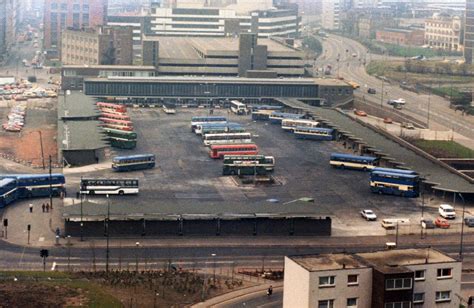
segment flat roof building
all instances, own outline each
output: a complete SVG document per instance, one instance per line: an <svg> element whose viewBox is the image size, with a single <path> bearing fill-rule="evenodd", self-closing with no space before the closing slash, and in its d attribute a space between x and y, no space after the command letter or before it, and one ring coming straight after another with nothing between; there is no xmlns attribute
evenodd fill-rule
<svg viewBox="0 0 474 308"><path fill-rule="evenodd" d="M380 307L431 307L458 307L460 303L461 270L462 266L461 262L434 249L428 248L420 249L400 249L354 254L328 254L285 257L285 270L283 307L357 307L361 308Z"/></svg>

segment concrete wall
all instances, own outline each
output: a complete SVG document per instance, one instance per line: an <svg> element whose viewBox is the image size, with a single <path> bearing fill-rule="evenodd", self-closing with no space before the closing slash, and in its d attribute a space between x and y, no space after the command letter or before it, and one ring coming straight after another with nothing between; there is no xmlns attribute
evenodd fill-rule
<svg viewBox="0 0 474 308"><path fill-rule="evenodd" d="M285 256L284 275L284 283L283 304L283 308L304 307L310 307L309 301L310 291L310 285L309 272L301 266L289 258Z"/></svg>

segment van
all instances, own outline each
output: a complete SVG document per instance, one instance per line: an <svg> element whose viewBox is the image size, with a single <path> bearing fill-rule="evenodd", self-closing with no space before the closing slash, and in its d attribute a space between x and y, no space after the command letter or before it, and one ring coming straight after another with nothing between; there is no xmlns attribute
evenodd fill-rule
<svg viewBox="0 0 474 308"><path fill-rule="evenodd" d="M395 229L398 223L399 224L407 224L409 223L409 219L405 218L394 218L390 219L383 219L381 223L382 227L386 229Z"/></svg>
<svg viewBox="0 0 474 308"><path fill-rule="evenodd" d="M456 215L454 208L451 205L447 204L441 204L439 207L438 211L440 216L446 219L455 219Z"/></svg>

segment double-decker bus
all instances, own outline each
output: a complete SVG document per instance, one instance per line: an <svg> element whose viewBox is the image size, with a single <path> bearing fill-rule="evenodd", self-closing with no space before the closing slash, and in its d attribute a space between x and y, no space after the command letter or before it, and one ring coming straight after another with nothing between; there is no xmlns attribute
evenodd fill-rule
<svg viewBox="0 0 474 308"><path fill-rule="evenodd" d="M112 113L102 112L101 115L102 118L107 118L117 120L130 121L130 117L128 115L117 113Z"/></svg>
<svg viewBox="0 0 474 308"><path fill-rule="evenodd" d="M11 203L17 200L18 196L17 187L17 180L13 178L7 178L0 180L0 208L2 208Z"/></svg>
<svg viewBox="0 0 474 308"><path fill-rule="evenodd" d="M240 133L245 132L245 128L243 127L239 124L234 124L236 125L218 126L210 127L206 127L202 128L201 132L203 139L205 135L210 134L234 133Z"/></svg>
<svg viewBox="0 0 474 308"><path fill-rule="evenodd" d="M224 166L228 165L241 164L244 162L260 166L262 166L268 171L273 171L274 169L275 163L275 159L273 156L257 155L225 155L223 161Z"/></svg>
<svg viewBox="0 0 474 308"><path fill-rule="evenodd" d="M59 196L65 189L65 178L63 174L58 174L54 173L52 174L22 174L4 175L0 175L0 179L15 179L16 181L18 198L45 197L50 195L50 192L54 196Z"/></svg>
<svg viewBox="0 0 474 308"><path fill-rule="evenodd" d="M252 141L251 137L251 133L247 133L243 132L245 133L230 133L212 134L208 134L204 135L203 141L206 146L208 146L214 144L234 144L251 143Z"/></svg>
<svg viewBox="0 0 474 308"><path fill-rule="evenodd" d="M236 100L232 100L230 103L230 110L234 113L238 115L243 115L247 114L248 110L246 104Z"/></svg>
<svg viewBox="0 0 474 308"><path fill-rule="evenodd" d="M300 119L282 119L281 124L281 126L283 130L293 132L296 127L317 127L320 123L312 120Z"/></svg>
<svg viewBox="0 0 474 308"><path fill-rule="evenodd" d="M87 194L91 195L100 194L104 195L115 194L122 195L129 194L139 194L139 180L134 178L109 179L101 178L94 179L90 178L82 178L80 186L80 194Z"/></svg>
<svg viewBox="0 0 474 308"><path fill-rule="evenodd" d="M99 120L102 121L102 124L100 124L104 127L121 130L129 131L133 131L133 124L131 121L127 121L117 120L105 118L100 117Z"/></svg>
<svg viewBox="0 0 474 308"><path fill-rule="evenodd" d="M127 131L105 127L103 127L103 128L107 135L106 140L109 141L111 146L116 148L127 149L133 149L136 147L137 139L137 135L135 132L131 131Z"/></svg>
<svg viewBox="0 0 474 308"><path fill-rule="evenodd" d="M397 195L405 197L419 197L419 185L420 179L418 175L414 172L411 174L407 172L407 170L390 169L387 171L382 171L379 169L386 169L384 168L376 168L371 171L370 178L370 186L371 192L376 193L382 194Z"/></svg>
<svg viewBox="0 0 474 308"><path fill-rule="evenodd" d="M269 119L272 124L277 124L281 125L283 119L300 119L304 118L304 115L302 114L286 113L274 111L269 115Z"/></svg>
<svg viewBox="0 0 474 308"><path fill-rule="evenodd" d="M137 154L139 155L122 156L118 156L113 158L112 163L112 169L115 171L126 171L137 170L150 169L155 167L155 163L156 159L154 154Z"/></svg>
<svg viewBox="0 0 474 308"><path fill-rule="evenodd" d="M367 156L359 156L347 154L337 153L332 153L330 159L330 165L334 167L345 168L364 170L364 171L372 169L377 166L379 162L379 158L375 157Z"/></svg>
<svg viewBox="0 0 474 308"><path fill-rule="evenodd" d="M233 122L227 122L223 123L217 122L219 123L205 123L196 125L194 132L198 135L203 135L203 130L209 128L209 129L214 128L223 128L237 126L241 126L241 124Z"/></svg>
<svg viewBox="0 0 474 308"><path fill-rule="evenodd" d="M128 140L135 140L137 139L137 135L135 132L131 131L126 131L114 129L106 127L103 127L103 129L109 137L122 138Z"/></svg>
<svg viewBox="0 0 474 308"><path fill-rule="evenodd" d="M211 158L218 159L222 158L226 155L258 155L258 148L256 144L249 143L247 144L237 144L215 145L211 145L210 148L209 154Z"/></svg>
<svg viewBox="0 0 474 308"><path fill-rule="evenodd" d="M196 128L196 126L200 124L211 123L227 123L227 121L226 117L218 116L196 116L191 118L191 129L193 133Z"/></svg>
<svg viewBox="0 0 474 308"><path fill-rule="evenodd" d="M230 165L224 165L223 168L223 175L264 175L268 174L268 170L265 167L251 162L245 161L243 162L237 163Z"/></svg>
<svg viewBox="0 0 474 308"><path fill-rule="evenodd" d="M294 134L296 138L300 139L321 140L333 140L333 135L334 129L315 127L299 127L299 126L294 129Z"/></svg>
<svg viewBox="0 0 474 308"><path fill-rule="evenodd" d="M112 103L98 102L96 104L98 108L104 111L106 110L110 110L114 112L122 113L126 113L127 111L127 109L125 105L118 104Z"/></svg>

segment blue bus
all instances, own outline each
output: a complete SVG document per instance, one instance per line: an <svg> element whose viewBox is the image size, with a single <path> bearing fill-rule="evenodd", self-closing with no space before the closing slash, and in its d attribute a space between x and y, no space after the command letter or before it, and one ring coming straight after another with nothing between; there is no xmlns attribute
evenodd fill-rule
<svg viewBox="0 0 474 308"><path fill-rule="evenodd" d="M221 122L215 123L211 123L204 123L196 125L194 132L198 135L202 135L204 130L209 129L215 128L216 129L221 129L229 127L239 127L243 126L239 123L233 122L219 123Z"/></svg>
<svg viewBox="0 0 474 308"><path fill-rule="evenodd" d="M155 163L156 159L154 154L138 154L140 155L120 156L113 158L112 163L112 169L115 171L128 171L137 170L150 169L155 167Z"/></svg>
<svg viewBox="0 0 474 308"><path fill-rule="evenodd" d="M330 159L330 165L334 167L344 168L357 169L367 171L365 170L373 169L377 166L379 162L379 158L375 157L367 156L359 156L347 154L337 153L332 153Z"/></svg>
<svg viewBox="0 0 474 308"><path fill-rule="evenodd" d="M300 139L321 140L333 140L333 129L326 128L312 127L303 127L297 126L294 130L294 134L296 138Z"/></svg>
<svg viewBox="0 0 474 308"><path fill-rule="evenodd" d="M412 170L403 169L385 168L379 167L375 167L377 168L372 169L372 171L376 171L393 173L397 173L411 175L418 175L418 173Z"/></svg>
<svg viewBox="0 0 474 308"><path fill-rule="evenodd" d="M16 179L12 178L8 178L0 180L0 208L2 208L11 203L17 200L18 196L17 186L17 182Z"/></svg>
<svg viewBox="0 0 474 308"><path fill-rule="evenodd" d="M191 118L191 128L192 132L194 132L196 128L197 125L207 123L227 123L227 121L226 117L218 116L196 116Z"/></svg>
<svg viewBox="0 0 474 308"><path fill-rule="evenodd" d="M65 191L65 178L63 174L58 174L55 173L51 174L24 174L0 175L0 179L16 179L17 185L17 194L18 198L45 197L50 195L50 189L53 196L58 196Z"/></svg>
<svg viewBox="0 0 474 308"><path fill-rule="evenodd" d="M378 171L372 171L370 175L370 188L372 193L386 194L393 195L397 195L405 197L419 197L419 185L420 179L417 174L412 174L382 171Z"/></svg>
<svg viewBox="0 0 474 308"><path fill-rule="evenodd" d="M277 124L281 125L283 119L303 119L305 115L303 114L286 113L274 111L269 115L269 119L272 125L273 124Z"/></svg>
<svg viewBox="0 0 474 308"><path fill-rule="evenodd" d="M283 109L283 106L271 105L251 105L250 107L252 111L270 110L277 111Z"/></svg>

